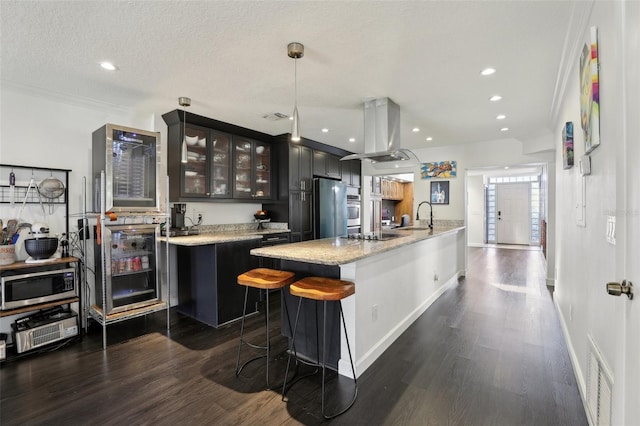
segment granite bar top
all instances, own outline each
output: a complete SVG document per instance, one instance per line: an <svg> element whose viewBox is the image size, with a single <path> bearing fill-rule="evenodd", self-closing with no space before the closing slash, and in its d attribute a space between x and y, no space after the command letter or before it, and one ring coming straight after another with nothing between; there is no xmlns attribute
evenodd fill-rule
<svg viewBox="0 0 640 426"><path fill-rule="evenodd" d="M200 226L200 234L195 235L171 237L168 239L169 244L185 246L193 246L224 243L229 242L256 239L261 239L263 235L275 234L279 233L290 232L286 223L282 224L276 223L263 224L264 229L257 229L257 224L208 225ZM159 240L166 242L168 237L160 237Z"/></svg>
<svg viewBox="0 0 640 426"><path fill-rule="evenodd" d="M342 237L328 238L267 247L255 248L250 251L251 255L280 259L326 265L341 265L351 263L361 259L388 251L420 241L453 233L464 230L464 226L437 227L432 230L416 227L402 228L404 229L384 232L390 234L399 235L399 237L381 241L353 240Z"/></svg>

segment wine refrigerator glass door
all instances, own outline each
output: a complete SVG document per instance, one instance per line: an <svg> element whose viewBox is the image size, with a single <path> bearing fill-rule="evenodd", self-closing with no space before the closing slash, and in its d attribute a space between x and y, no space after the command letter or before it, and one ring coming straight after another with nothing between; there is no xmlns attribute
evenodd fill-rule
<svg viewBox="0 0 640 426"><path fill-rule="evenodd" d="M159 225L152 224L107 226L103 240L105 247L106 303L105 315L139 308L160 302L159 277L157 264L159 245L158 237L159 233ZM97 282L96 301L99 307L103 305L101 283Z"/></svg>
<svg viewBox="0 0 640 426"><path fill-rule="evenodd" d="M112 125L106 125L106 145L103 149L105 154L106 194L105 211L109 212L126 211L134 212L141 211L160 211L159 190L158 156L159 144L159 133L145 131Z"/></svg>

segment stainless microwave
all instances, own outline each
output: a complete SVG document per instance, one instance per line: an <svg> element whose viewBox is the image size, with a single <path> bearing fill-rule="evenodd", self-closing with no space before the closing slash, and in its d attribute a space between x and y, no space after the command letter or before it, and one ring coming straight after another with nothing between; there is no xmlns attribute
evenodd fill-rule
<svg viewBox="0 0 640 426"><path fill-rule="evenodd" d="M0 281L1 299L0 310L7 310L14 309L36 304L66 299L76 297L78 293L76 275L74 268L65 268L63 269L54 269L40 272L18 273L10 275L3 275Z"/></svg>

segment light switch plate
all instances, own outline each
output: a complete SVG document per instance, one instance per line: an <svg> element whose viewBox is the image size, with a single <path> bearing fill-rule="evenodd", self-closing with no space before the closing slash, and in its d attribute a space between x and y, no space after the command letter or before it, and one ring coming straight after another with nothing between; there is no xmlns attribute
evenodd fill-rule
<svg viewBox="0 0 640 426"><path fill-rule="evenodd" d="M616 236L615 232L616 224L616 220L615 216L607 216L607 223L606 236L607 242L613 245L617 244L616 243Z"/></svg>

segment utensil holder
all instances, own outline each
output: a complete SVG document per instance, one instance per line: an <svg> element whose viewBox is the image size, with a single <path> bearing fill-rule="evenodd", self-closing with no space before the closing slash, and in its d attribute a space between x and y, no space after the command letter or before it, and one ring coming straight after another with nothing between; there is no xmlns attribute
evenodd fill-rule
<svg viewBox="0 0 640 426"><path fill-rule="evenodd" d="M13 263L16 261L15 250L15 245L0 245L0 265L8 265Z"/></svg>

